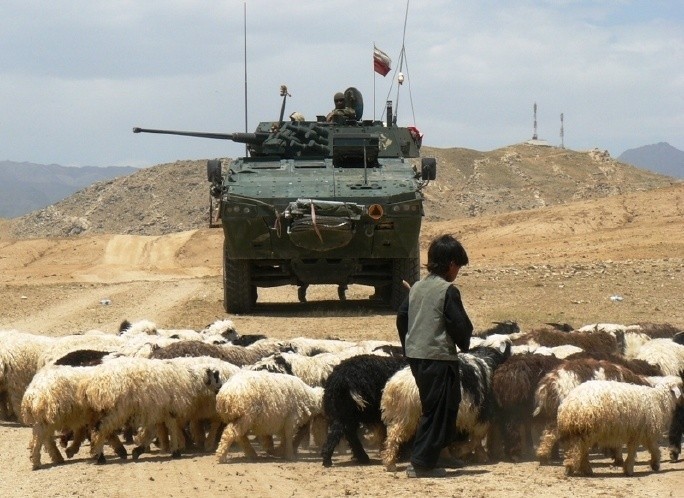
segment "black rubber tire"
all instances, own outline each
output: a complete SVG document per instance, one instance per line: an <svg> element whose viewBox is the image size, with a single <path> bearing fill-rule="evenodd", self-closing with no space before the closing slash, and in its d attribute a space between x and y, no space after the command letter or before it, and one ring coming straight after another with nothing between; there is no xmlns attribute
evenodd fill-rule
<svg viewBox="0 0 684 498"><path fill-rule="evenodd" d="M212 183L220 183L222 178L221 179L222 173L222 165L220 159L207 160L207 180Z"/></svg>
<svg viewBox="0 0 684 498"><path fill-rule="evenodd" d="M403 281L405 281L412 285L420 278L420 262L418 257L414 258L401 258L393 260L392 279L390 302L392 309L397 311L410 291L404 286Z"/></svg>
<svg viewBox="0 0 684 498"><path fill-rule="evenodd" d="M256 302L256 289L251 283L250 269L251 265L250 260L245 260L229 259L224 256L224 269L223 273L224 293L224 307L226 312L238 314L251 312Z"/></svg>

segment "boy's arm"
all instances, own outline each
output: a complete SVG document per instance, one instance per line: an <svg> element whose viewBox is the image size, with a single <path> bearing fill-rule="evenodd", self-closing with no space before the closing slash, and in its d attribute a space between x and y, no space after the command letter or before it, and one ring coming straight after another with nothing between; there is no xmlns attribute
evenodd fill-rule
<svg viewBox="0 0 684 498"><path fill-rule="evenodd" d="M397 313L396 322L396 326L401 343L401 344L405 354L405 338L407 334L408 330L408 305L409 301L407 296L406 298L400 306Z"/></svg>
<svg viewBox="0 0 684 498"><path fill-rule="evenodd" d="M455 286L450 286L446 294L444 309L444 313L446 328L447 332L459 349L460 351L467 352L469 349L470 341L473 329L473 326L463 306L460 293Z"/></svg>

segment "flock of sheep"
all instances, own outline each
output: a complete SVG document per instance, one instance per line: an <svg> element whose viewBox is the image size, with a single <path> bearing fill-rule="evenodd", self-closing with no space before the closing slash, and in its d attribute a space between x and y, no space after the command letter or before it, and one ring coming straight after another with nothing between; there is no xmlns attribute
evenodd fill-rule
<svg viewBox="0 0 684 498"><path fill-rule="evenodd" d="M47 337L14 330L0 331L0 418L33 427L29 456L34 470L41 467L41 453L45 449L54 465L65 462L60 446L71 459L88 438L91 456L98 463L105 463L105 444L122 460L129 457L125 444L134 445L130 455L135 460L156 444L160 450L178 458L184 450L215 452L219 462L228 462L235 442L249 459L258 457L252 443L257 438L264 452L293 460L301 443L319 446L323 466L330 467L343 439L359 465L371 462L366 450L373 441L380 441L383 466L393 472L411 444L421 411L417 388L398 342L299 338L279 340L263 336L238 334L232 320L220 320L200 331L159 329L152 321L122 322L119 335L94 331L78 335ZM522 333L514 322L503 322L472 337L470 351L459 354L462 400L456 423L460 439L449 447L450 456L476 462L537 459L543 464L558 462L562 451L566 474L591 475L591 452L599 448L632 476L637 448L643 445L650 453L650 467L659 470L661 440L667 435L671 460L679 460L684 422L684 333L668 324L613 325L595 324L577 329L555 325Z"/></svg>

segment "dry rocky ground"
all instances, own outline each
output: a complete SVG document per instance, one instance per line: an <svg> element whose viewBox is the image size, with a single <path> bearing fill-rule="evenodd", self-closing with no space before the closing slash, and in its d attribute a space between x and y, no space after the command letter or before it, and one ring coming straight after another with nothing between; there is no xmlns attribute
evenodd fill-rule
<svg viewBox="0 0 684 498"><path fill-rule="evenodd" d="M648 189L624 190L608 197L550 202L543 208L448 217L447 202L430 190L435 211L424 226L421 242L424 251L432 235L448 232L461 238L472 260L456 281L477 328L486 328L494 320L515 319L526 330L548 322L566 322L576 326L596 322L667 322L684 329L684 184L665 181ZM0 496L320 496L420 496L424 495L475 496L680 496L684 475L684 462L663 464L660 473L651 473L645 452L639 452L635 477L627 478L607 460L596 456L595 478L566 478L561 466L540 467L535 462L471 465L440 480L408 480L403 472L385 473L376 450L371 450L372 465L363 467L353 465L348 454L335 455L333 468L323 469L316 451L304 449L295 463L264 457L249 463L236 451L232 463L219 465L213 455L189 454L176 461L154 452L135 463L110 457L107 466L95 466L87 459L87 447L65 464L32 472L27 453L31 429L4 422L0 424L1 441ZM60 335L93 329L114 333L122 319L149 319L166 328L199 328L224 316L220 278L222 231L207 228L179 230L167 215L171 229L147 236L87 230L79 237L16 238L17 220L0 221L0 329L14 328L49 335ZM335 286L311 286L308 304L298 304L294 287L260 290L258 307L252 315L231 316L241 333L263 333L275 337L334 337L351 340L396 338L392 312L366 299L373 289L351 285L346 303L337 301ZM448 190L445 182L432 186Z"/></svg>

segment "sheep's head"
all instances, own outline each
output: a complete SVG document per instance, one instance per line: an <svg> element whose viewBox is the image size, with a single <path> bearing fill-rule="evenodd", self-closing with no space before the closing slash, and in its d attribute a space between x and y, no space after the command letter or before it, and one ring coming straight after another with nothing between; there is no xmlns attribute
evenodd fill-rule
<svg viewBox="0 0 684 498"><path fill-rule="evenodd" d="M511 320L507 320L502 322L491 322L495 325L491 330L489 328L490 334L512 334L520 332L520 328L517 322Z"/></svg>
<svg viewBox="0 0 684 498"><path fill-rule="evenodd" d="M233 341L239 337L239 335L236 330L235 324L229 319L222 320L218 320L207 326L202 332L208 335L219 335L226 339L229 342Z"/></svg>
<svg viewBox="0 0 684 498"><path fill-rule="evenodd" d="M276 353L261 360L252 365L251 370L264 370L273 373L277 373L293 375L292 367L285 357L281 353Z"/></svg>
<svg viewBox="0 0 684 498"><path fill-rule="evenodd" d="M205 384L212 392L217 393L220 389L222 385L222 381L221 380L219 371L209 368L207 368L205 372L205 381L204 379Z"/></svg>

